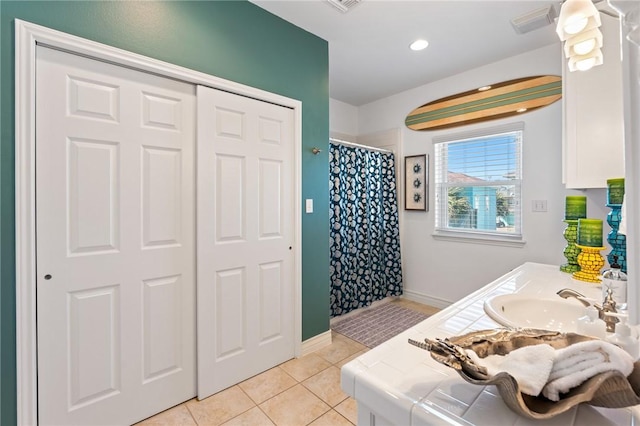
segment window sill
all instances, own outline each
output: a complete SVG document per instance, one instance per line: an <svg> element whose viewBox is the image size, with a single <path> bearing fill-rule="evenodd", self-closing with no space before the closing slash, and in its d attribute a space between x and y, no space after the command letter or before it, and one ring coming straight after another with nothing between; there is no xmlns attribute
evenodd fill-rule
<svg viewBox="0 0 640 426"><path fill-rule="evenodd" d="M437 240L464 243L468 243L486 245L490 245L522 248L526 243L526 241L518 237L504 236L506 237L482 234L477 234L466 232L437 231L432 234L433 238Z"/></svg>

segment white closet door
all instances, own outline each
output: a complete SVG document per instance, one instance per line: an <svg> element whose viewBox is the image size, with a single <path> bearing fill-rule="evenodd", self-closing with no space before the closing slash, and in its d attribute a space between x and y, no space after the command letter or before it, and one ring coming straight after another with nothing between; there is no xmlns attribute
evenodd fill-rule
<svg viewBox="0 0 640 426"><path fill-rule="evenodd" d="M38 402L40 424L130 424L193 397L196 389L195 354L195 209L194 189L195 86L46 48L37 47L37 78L36 131Z"/></svg>
<svg viewBox="0 0 640 426"><path fill-rule="evenodd" d="M198 397L203 398L294 357L294 268L292 244L294 240L293 195L293 169L294 113L290 109L198 85L198 193L197 197L198 245Z"/></svg>

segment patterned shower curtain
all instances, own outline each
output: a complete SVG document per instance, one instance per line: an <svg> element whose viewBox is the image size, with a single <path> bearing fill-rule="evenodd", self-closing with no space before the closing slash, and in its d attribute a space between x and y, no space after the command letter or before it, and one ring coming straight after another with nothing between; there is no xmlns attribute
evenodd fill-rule
<svg viewBox="0 0 640 426"><path fill-rule="evenodd" d="M369 306L372 302L390 296L402 295L402 278L394 154L330 143L329 149L330 165L330 241L331 317L338 316L357 308Z"/></svg>

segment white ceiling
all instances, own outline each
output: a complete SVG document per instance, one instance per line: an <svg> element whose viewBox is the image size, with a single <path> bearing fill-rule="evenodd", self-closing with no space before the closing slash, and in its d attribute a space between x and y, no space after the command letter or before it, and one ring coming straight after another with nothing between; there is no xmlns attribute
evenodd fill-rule
<svg viewBox="0 0 640 426"><path fill-rule="evenodd" d="M476 0L418 0L410 1L388 0L363 0L345 14L323 0L251 0L254 4L328 41L329 49L330 97L352 105L358 106L474 68L553 43L560 44L552 24L525 34L517 34L511 25L511 19L551 4L559 11L559 1L539 0L506 0L498 1ZM412 52L407 46L417 38L426 38L430 43L428 48L420 52Z"/></svg>

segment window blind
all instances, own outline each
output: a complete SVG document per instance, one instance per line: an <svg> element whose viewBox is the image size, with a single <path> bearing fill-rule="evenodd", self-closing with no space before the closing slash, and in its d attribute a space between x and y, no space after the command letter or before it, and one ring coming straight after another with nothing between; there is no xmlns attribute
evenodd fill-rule
<svg viewBox="0 0 640 426"><path fill-rule="evenodd" d="M508 237L522 237L521 213L522 145L523 126L512 126L507 128L495 128L469 134L461 134L435 140L435 163L434 168L436 208L436 231L453 231L457 232L489 234Z"/></svg>

